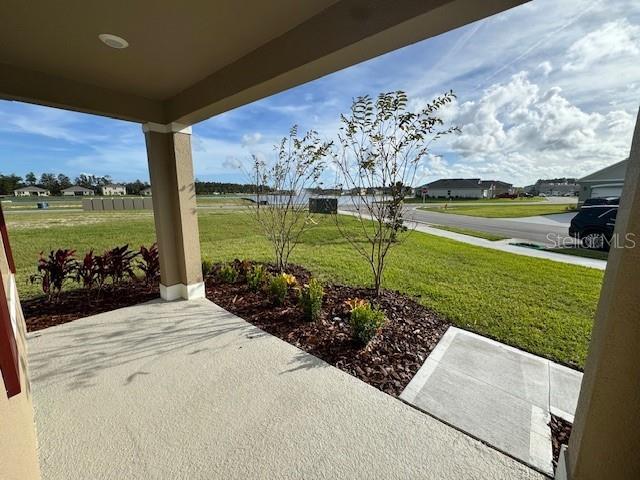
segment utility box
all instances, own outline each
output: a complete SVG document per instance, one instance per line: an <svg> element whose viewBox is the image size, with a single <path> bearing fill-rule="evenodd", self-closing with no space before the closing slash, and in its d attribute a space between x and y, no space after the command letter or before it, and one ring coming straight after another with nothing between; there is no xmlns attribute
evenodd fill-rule
<svg viewBox="0 0 640 480"><path fill-rule="evenodd" d="M309 213L332 214L337 214L338 206L338 198L309 198Z"/></svg>

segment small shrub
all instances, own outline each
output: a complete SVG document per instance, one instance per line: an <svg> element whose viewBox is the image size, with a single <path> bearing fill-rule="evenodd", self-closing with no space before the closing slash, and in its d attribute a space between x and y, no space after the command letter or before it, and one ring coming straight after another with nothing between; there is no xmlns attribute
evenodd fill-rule
<svg viewBox="0 0 640 480"><path fill-rule="evenodd" d="M247 259L239 260L236 259L234 262L234 267L238 270L239 274L246 277L249 273L252 270L253 266L251 261Z"/></svg>
<svg viewBox="0 0 640 480"><path fill-rule="evenodd" d="M372 307L367 301L354 307L350 313L350 322L354 338L362 343L366 345L369 341L373 339L380 329L386 323L386 318L383 312L377 308Z"/></svg>
<svg viewBox="0 0 640 480"><path fill-rule="evenodd" d="M227 283L235 283L238 278L238 271L232 266L234 265L226 264L221 267L219 273L219 277L222 282Z"/></svg>
<svg viewBox="0 0 640 480"><path fill-rule="evenodd" d="M134 259L138 256L138 253L130 250L128 244L123 246L114 248L108 251L103 254L104 260L104 266L107 270L108 275L110 276L114 285L121 284L125 278L136 279Z"/></svg>
<svg viewBox="0 0 640 480"><path fill-rule="evenodd" d="M213 274L214 266L213 261L209 259L203 259L202 262L202 272L203 276L205 279Z"/></svg>
<svg viewBox="0 0 640 480"><path fill-rule="evenodd" d="M94 255L94 251L91 250L85 254L82 262L78 263L76 269L76 281L83 284L82 285L85 289L90 289L97 285L100 271L100 266L96 260L98 257Z"/></svg>
<svg viewBox="0 0 640 480"><path fill-rule="evenodd" d="M367 305L368 302L365 300L357 298L352 298L344 302L347 307L348 307L350 312L356 308L357 307Z"/></svg>
<svg viewBox="0 0 640 480"><path fill-rule="evenodd" d="M297 284L297 280L295 276L291 274L283 273L281 275L284 279L289 287L295 287Z"/></svg>
<svg viewBox="0 0 640 480"><path fill-rule="evenodd" d="M304 314L304 318L308 321L315 321L319 318L321 310L324 291L321 283L316 279L311 279L309 283L300 288L298 292L298 300Z"/></svg>
<svg viewBox="0 0 640 480"><path fill-rule="evenodd" d="M145 282L150 285L156 282L160 276L160 269L159 254L157 244L155 243L148 248L147 247L141 246L139 251L140 259L138 266L144 274Z"/></svg>
<svg viewBox="0 0 640 480"><path fill-rule="evenodd" d="M96 277L96 283L100 292L104 286L111 275L111 267L109 257L105 254L106 255L94 256L94 261L96 265L97 272Z"/></svg>
<svg viewBox="0 0 640 480"><path fill-rule="evenodd" d="M246 275L247 281L248 286L251 291L255 292L259 291L261 287L265 282L267 278L267 271L263 265L255 265L248 271Z"/></svg>
<svg viewBox="0 0 640 480"><path fill-rule="evenodd" d="M72 280L76 277L77 263L74 258L75 250L65 249L59 249L56 251L51 251L48 257L45 257L41 251L37 267L37 273L32 275L29 280L32 284L40 282L42 290L48 297L49 301L57 299L67 280Z"/></svg>
<svg viewBox="0 0 640 480"><path fill-rule="evenodd" d="M275 305L282 305L286 298L288 292L289 284L285 276L286 274L280 274L271 278L268 289L270 295L272 300Z"/></svg>

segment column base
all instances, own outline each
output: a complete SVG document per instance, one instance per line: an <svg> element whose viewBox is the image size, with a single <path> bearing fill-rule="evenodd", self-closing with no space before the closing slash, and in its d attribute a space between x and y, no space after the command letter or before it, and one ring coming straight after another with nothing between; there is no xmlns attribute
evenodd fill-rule
<svg viewBox="0 0 640 480"><path fill-rule="evenodd" d="M201 282L189 285L179 284L167 286L160 284L160 295L163 300L168 301L172 301L182 299L187 300L200 299L205 298L205 287L204 282Z"/></svg>
<svg viewBox="0 0 640 480"><path fill-rule="evenodd" d="M554 480L570 480L568 460L568 451L566 445L562 445L558 459L558 463L555 475Z"/></svg>

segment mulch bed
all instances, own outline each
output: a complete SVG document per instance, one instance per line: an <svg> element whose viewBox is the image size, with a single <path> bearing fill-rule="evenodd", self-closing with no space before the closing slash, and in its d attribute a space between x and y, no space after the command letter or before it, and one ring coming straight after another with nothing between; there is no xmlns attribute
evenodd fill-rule
<svg viewBox="0 0 640 480"><path fill-rule="evenodd" d="M140 281L132 281L117 287L105 287L99 295L95 290L74 290L61 293L58 300L50 302L44 297L38 297L26 300L21 302L28 331L35 331L56 325L70 322L77 319L121 308L138 304L155 299L159 297L159 290L158 285L149 286Z"/></svg>
<svg viewBox="0 0 640 480"><path fill-rule="evenodd" d="M562 445L568 445L570 435L572 428L572 424L565 420L552 414L549 424L551 430L552 436L553 459L554 471L557 467L560 451Z"/></svg>
<svg viewBox="0 0 640 480"><path fill-rule="evenodd" d="M371 289L332 284L326 285L321 316L317 322L308 322L303 319L301 310L296 304L295 294L291 292L284 305L275 307L264 292L252 293L243 281L230 284L217 281L210 277L206 283L207 298L265 331L280 338L391 395L398 396L417 372L450 325L442 317L400 292L383 291L377 299ZM353 340L349 322L349 311L345 304L346 300L354 298L365 299L378 306L385 312L388 320L378 336L365 347ZM307 283L311 276L310 272L299 266L290 266L287 273L295 275L299 284Z"/></svg>

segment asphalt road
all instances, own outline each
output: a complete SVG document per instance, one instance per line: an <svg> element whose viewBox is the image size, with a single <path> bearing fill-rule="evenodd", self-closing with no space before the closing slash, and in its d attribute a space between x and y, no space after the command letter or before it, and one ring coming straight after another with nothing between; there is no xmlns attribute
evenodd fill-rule
<svg viewBox="0 0 640 480"><path fill-rule="evenodd" d="M426 224L460 227L499 235L515 239L547 246L566 246L574 244L574 239L568 235L568 228L570 220L575 214L571 213L518 218L489 218L458 215L420 210L423 204L406 204L406 219ZM550 197L545 202L550 203L571 203L573 199L562 197ZM487 202L482 205L505 205L505 203L497 203ZM541 202L521 202L517 204L531 204L540 205ZM352 210L354 208L342 207L346 210ZM428 206L438 205L433 203Z"/></svg>
<svg viewBox="0 0 640 480"><path fill-rule="evenodd" d="M416 205L407 209L407 219L427 224L452 226L466 228L501 235L507 237L549 246L553 246L556 240L572 243L572 239L568 234L568 224L573 214L548 215L537 217L530 217L510 219L476 217L441 213L418 210Z"/></svg>

